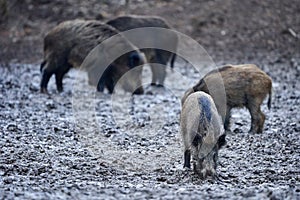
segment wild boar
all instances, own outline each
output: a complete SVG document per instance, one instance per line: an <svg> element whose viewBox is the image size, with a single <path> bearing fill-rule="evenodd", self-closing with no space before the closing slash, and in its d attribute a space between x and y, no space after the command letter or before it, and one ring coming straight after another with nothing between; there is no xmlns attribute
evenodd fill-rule
<svg viewBox="0 0 300 200"><path fill-rule="evenodd" d="M142 49L146 56L147 60L150 64L151 69L152 73L152 81L151 85L163 86L164 81L166 76L166 69L165 67L170 60L170 67L173 68L176 57L176 53L171 52L160 49L152 49L148 48L146 49ZM128 30L137 28L152 27L171 29L171 26L167 23L165 19L157 16L147 16L129 15L121 16L111 20L106 23L110 25L122 32ZM151 38L147 37L147 41L148 39L154 45L158 43L162 43L167 45L169 47L175 52L177 48L178 39L176 34L169 33L168 36L161 34L157 34ZM137 46L140 45L134 42L136 41L130 41ZM161 64L157 66L155 63Z"/></svg>
<svg viewBox="0 0 300 200"><path fill-rule="evenodd" d="M188 96L183 105L180 116L180 127L181 135L183 140L184 148L184 167L190 168L190 164L191 154L194 162L194 170L201 178L205 178L208 176L216 177L216 170L218 159L218 152L221 147L226 143L223 125L222 124L222 120L217 110L213 100L210 95L203 92L195 92Z"/></svg>
<svg viewBox="0 0 300 200"><path fill-rule="evenodd" d="M238 108L245 107L249 110L251 117L251 127L250 132L262 133L265 120L265 116L261 111L260 107L267 95L269 95L268 102L268 108L271 109L272 85L272 81L270 77L263 71L253 64L245 64L243 65L227 65L220 68L216 70L211 71L200 80L197 84L187 91L185 95L182 100L183 103L187 97L192 93L198 91L203 91L209 94L214 88L217 82L220 82L220 78L222 79L224 86L226 97L225 113L220 111L224 106L224 101L220 100L216 96L211 94L214 100L218 110L221 115L224 123L225 130L229 130L231 111L232 108Z"/></svg>
<svg viewBox="0 0 300 200"><path fill-rule="evenodd" d="M60 93L63 89L63 77L72 67L79 68L88 54L98 45L107 39L119 33L116 29L108 25L95 20L72 20L63 22L52 29L44 38L44 60L41 65L40 69L42 73L41 86L41 92L47 93L47 87L49 80L54 73L55 75L57 89ZM136 66L143 65L145 62L145 56L123 36L118 36L114 44L115 48L129 49L129 52L122 55L116 59L109 62L110 63L109 67L105 66L96 66L96 63L92 64L89 68L84 70L88 71L89 83L97 87L98 91L103 92L105 85L111 94L116 83L121 76ZM141 70L129 78L125 84L128 91L136 91L133 93L138 94L143 93L143 89L141 86ZM104 59L109 57L112 49L101 49L102 54L108 54L106 55L95 55ZM101 70L104 71L101 77L95 77L96 73Z"/></svg>

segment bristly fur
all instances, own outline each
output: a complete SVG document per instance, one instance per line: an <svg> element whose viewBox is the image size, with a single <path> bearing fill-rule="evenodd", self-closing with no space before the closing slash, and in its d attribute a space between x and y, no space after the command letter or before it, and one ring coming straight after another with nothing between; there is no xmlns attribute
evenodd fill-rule
<svg viewBox="0 0 300 200"><path fill-rule="evenodd" d="M120 77L123 74L130 70L133 66L129 67L128 63L132 65L144 65L144 59L140 51L122 35L118 35L119 31L112 27L99 21L93 20L69 20L61 23L48 32L44 39L44 60L40 67L42 73L41 88L41 92L47 92L47 87L49 80L53 74L56 76L56 81L57 89L60 93L63 89L63 85L62 80L64 75L72 68L80 68L88 72L89 85L97 86L100 79L105 80L101 82L101 84L110 83L108 89L111 94L114 84ZM114 60L109 66L114 66L113 70L110 70L110 73L105 73L106 77L99 77L107 66L103 66L96 62L99 57L103 58L109 57L108 55L104 55L105 53L110 55L115 52L112 47L108 47L100 53L101 55L94 56L93 64L81 66L83 62L96 46L115 35L114 41L117 45L112 45L114 48L132 50L132 51L125 54ZM131 82L128 78L127 85L133 84L129 87L131 88L140 85L141 80L135 80L139 76L135 76ZM135 93L137 94L143 92L142 87ZM134 57L130 58L130 55L138 55ZM101 86L100 88L105 88Z"/></svg>
<svg viewBox="0 0 300 200"><path fill-rule="evenodd" d="M220 110L225 107L221 104L225 101L220 101L216 97L212 95L220 114L221 114L225 129L229 131L229 126L230 112L232 108L237 108L246 107L250 111L252 122L250 132L262 132L265 118L265 115L261 112L260 107L264 99L269 95L268 104L268 108L271 109L272 89L272 79L264 72L255 65L251 64L246 64L244 65L227 65L218 69L212 70L207 74L194 86L192 88L194 92L199 91L203 91L210 94L209 88L210 89L214 90L215 87L219 87L217 83L223 82L226 94L226 113L224 113ZM189 88L189 93L184 98L192 93Z"/></svg>
<svg viewBox="0 0 300 200"><path fill-rule="evenodd" d="M184 145L184 167L190 167L190 160L192 155L195 162L194 169L201 177L205 177L210 174L214 176L216 173L217 160L215 156L211 155L217 155L219 148L224 145L225 141L224 129L222 123L222 121L218 113L215 105L213 100L209 94L202 92L194 92L186 98L183 104L180 116L180 130L182 137Z"/></svg>

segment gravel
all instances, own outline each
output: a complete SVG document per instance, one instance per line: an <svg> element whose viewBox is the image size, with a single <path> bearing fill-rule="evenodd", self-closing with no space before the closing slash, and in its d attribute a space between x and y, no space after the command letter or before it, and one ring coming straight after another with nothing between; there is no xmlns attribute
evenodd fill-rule
<svg viewBox="0 0 300 200"><path fill-rule="evenodd" d="M191 171L183 169L183 155L179 130L180 97L186 89L186 76L191 77L195 84L198 75L191 67L177 63L178 74L169 70L165 88L146 86L146 94L133 97L121 91L113 95L96 93L86 84L86 74L73 70L64 78L65 90L62 94L56 93L54 79L50 79L49 88L50 96L39 93L39 84L40 78L39 67L34 65L15 64L8 68L0 68L0 88L1 92L0 101L0 199L131 199L152 198L179 199L183 198L198 199L224 198L229 199L296 199L300 198L300 141L300 126L299 105L300 101L299 78L300 66L296 63L294 67L286 68L287 64L267 62L260 66L272 77L274 90L272 106L270 111L264 103L262 109L267 116L263 134L249 134L250 116L246 109L234 110L233 114L231 132L227 133L227 145L220 150L218 171L219 180L201 180ZM85 100L87 110L79 110L84 107L76 107L77 90L73 83L79 79L86 89L81 95ZM144 70L144 79L150 76L149 68ZM185 78L177 78L180 72L185 72Z"/></svg>

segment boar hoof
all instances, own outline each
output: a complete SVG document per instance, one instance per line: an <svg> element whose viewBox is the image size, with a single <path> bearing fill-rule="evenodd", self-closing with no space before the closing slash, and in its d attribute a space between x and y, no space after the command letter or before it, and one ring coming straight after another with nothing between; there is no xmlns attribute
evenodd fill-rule
<svg viewBox="0 0 300 200"><path fill-rule="evenodd" d="M192 172L193 170L192 169L188 167L184 167L182 171L185 172Z"/></svg>
<svg viewBox="0 0 300 200"><path fill-rule="evenodd" d="M256 132L255 130L251 128L248 133L253 134L257 133Z"/></svg>
<svg viewBox="0 0 300 200"><path fill-rule="evenodd" d="M60 88L61 87L57 88L58 92L61 93L63 92L63 88L62 87Z"/></svg>
<svg viewBox="0 0 300 200"><path fill-rule="evenodd" d="M165 86L161 84L157 84L156 86L162 88Z"/></svg>
<svg viewBox="0 0 300 200"><path fill-rule="evenodd" d="M46 94L48 94L48 92L46 88L41 88L40 92Z"/></svg>

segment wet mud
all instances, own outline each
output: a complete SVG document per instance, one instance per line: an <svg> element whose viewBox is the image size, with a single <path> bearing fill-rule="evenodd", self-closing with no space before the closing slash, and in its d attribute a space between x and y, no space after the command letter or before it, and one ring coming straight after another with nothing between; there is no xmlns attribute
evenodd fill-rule
<svg viewBox="0 0 300 200"><path fill-rule="evenodd" d="M146 85L146 94L132 96L121 91L113 95L96 93L87 85L85 73L73 70L64 79L65 91L60 94L56 93L54 79L50 79L49 88L50 96L39 93L40 72L37 66L18 64L10 68L1 68L0 88L1 92L0 101L1 110L0 123L1 130L0 141L0 197L6 199L64 199L68 198L89 199L115 198L119 199L162 198L170 199L185 198L199 199L210 198L242 199L246 198L263 199L296 199L300 197L300 155L300 128L299 105L300 101L299 78L299 64L287 69L284 63L268 63L261 66L273 79L273 96L272 109L268 110L265 102L262 108L267 117L263 134L248 133L250 126L250 115L246 109L234 110L231 122L231 132L227 132L227 145L220 150L218 172L219 180L200 180L192 170L183 170L183 155L179 127L180 98L187 87L187 79L178 77L181 72L191 78L190 82L196 82L198 75L192 67L177 63L177 74L168 69L168 75L165 88L159 88ZM80 78L86 90L78 96L74 82ZM80 97L91 102L77 110L75 98ZM145 69L143 75L146 80L150 75L149 69Z"/></svg>

